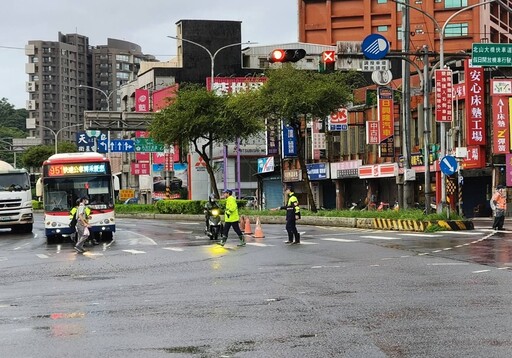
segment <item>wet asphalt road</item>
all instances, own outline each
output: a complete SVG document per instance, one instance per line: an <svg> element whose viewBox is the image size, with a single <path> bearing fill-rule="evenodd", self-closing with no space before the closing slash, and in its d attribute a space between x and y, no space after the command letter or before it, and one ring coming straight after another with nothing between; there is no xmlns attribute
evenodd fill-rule
<svg viewBox="0 0 512 358"><path fill-rule="evenodd" d="M40 215L33 235L16 235L0 231L0 357L366 357L510 357L512 350L512 232L495 233L489 229L491 221L479 220L474 231L424 234L326 227L299 226L304 244L287 247L282 225L263 225L264 239L248 239L247 247L239 248L232 232L225 248L212 245L202 233L202 223L149 220L118 219L118 231L115 242L92 247L85 255L76 254L69 242L46 246Z"/></svg>

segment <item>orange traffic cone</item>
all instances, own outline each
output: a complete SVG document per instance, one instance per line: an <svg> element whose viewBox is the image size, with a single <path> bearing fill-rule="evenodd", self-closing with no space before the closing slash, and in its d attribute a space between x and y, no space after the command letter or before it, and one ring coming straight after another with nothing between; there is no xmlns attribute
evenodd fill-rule
<svg viewBox="0 0 512 358"><path fill-rule="evenodd" d="M265 237L263 233L259 217L257 217L255 231L253 237L259 239L259 238L263 238Z"/></svg>
<svg viewBox="0 0 512 358"><path fill-rule="evenodd" d="M251 229L249 217L248 216L245 220L245 224L244 233L245 235L249 235L252 234L252 229Z"/></svg>
<svg viewBox="0 0 512 358"><path fill-rule="evenodd" d="M242 214L240 217L239 224L239 225L242 229L245 225L245 218Z"/></svg>

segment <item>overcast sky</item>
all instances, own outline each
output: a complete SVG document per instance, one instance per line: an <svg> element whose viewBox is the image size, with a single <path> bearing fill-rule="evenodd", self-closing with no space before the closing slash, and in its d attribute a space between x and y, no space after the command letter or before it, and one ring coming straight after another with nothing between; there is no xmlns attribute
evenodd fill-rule
<svg viewBox="0 0 512 358"><path fill-rule="evenodd" d="M25 90L25 83L29 80L24 68L27 58L24 53L24 46L31 40L57 41L58 33L78 33L89 37L89 45L106 45L108 38L117 38L141 45L143 53L155 55L159 60L167 60L175 54L176 42L165 36L176 35L175 23L181 19L226 20L242 21L242 41L250 41L265 45L293 42L298 41L298 27L297 0L260 0L256 1L240 0L90 0L18 0L2 8L2 20L0 24L0 31L3 35L0 39L0 98L5 98L17 108L24 108L29 95Z"/></svg>

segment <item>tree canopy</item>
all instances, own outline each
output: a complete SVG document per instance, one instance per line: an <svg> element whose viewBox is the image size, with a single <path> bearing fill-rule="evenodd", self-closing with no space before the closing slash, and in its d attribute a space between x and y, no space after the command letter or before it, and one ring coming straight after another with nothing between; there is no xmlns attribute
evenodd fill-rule
<svg viewBox="0 0 512 358"><path fill-rule="evenodd" d="M24 168L32 168L34 172L39 172L43 162L49 158L50 156L54 154L55 148L53 145L42 145L28 148L21 156L21 162ZM58 153L72 153L78 151L75 143L63 141L58 143Z"/></svg>
<svg viewBox="0 0 512 358"><path fill-rule="evenodd" d="M256 95L256 99L246 105L245 111L250 112L262 118L271 118L283 120L285 124L292 125L297 139L298 158L302 172L302 178L304 179L311 210L316 211L315 205L306 168L306 163L303 150L304 146L304 128L300 122L305 118L324 118L348 103L352 98L352 89L361 81L361 77L352 72L323 74L315 72L296 69L289 65L285 65L278 69L268 71L268 80Z"/></svg>
<svg viewBox="0 0 512 358"><path fill-rule="evenodd" d="M190 85L180 87L174 102L154 115L150 128L151 136L157 141L169 145L180 144L180 148L185 148L190 143L193 149L206 162L206 168L210 178L212 192L219 196L209 153L210 144L234 142L237 138L244 139L259 132L264 128L263 123L247 116L248 113L244 110L244 98L250 98L243 93L235 95L219 96L203 87Z"/></svg>

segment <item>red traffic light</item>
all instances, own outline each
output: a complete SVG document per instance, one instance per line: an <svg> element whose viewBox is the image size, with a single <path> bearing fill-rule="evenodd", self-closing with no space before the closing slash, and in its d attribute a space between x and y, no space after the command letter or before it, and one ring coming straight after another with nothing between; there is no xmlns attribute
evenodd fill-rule
<svg viewBox="0 0 512 358"><path fill-rule="evenodd" d="M269 58L269 62L273 63L278 62L296 62L305 57L307 52L303 49L275 49L270 53Z"/></svg>
<svg viewBox="0 0 512 358"><path fill-rule="evenodd" d="M269 60L271 63L278 62L284 62L285 56L285 51L281 49L274 49L269 56Z"/></svg>

